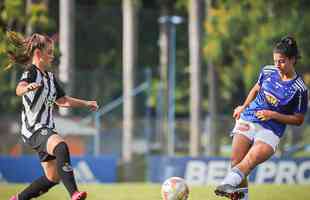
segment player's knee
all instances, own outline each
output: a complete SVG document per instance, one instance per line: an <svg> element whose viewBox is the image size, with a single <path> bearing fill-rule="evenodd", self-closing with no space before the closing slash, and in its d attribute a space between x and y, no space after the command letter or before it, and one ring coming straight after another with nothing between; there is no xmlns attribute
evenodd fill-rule
<svg viewBox="0 0 310 200"><path fill-rule="evenodd" d="M249 162L253 168L259 164L260 164L269 158L269 153L268 153L261 151L261 152L253 154L250 154L249 157Z"/></svg>
<svg viewBox="0 0 310 200"><path fill-rule="evenodd" d="M52 174L47 174L46 176L48 180L49 181L53 183L58 184L60 182L60 178L58 174L54 173Z"/></svg>
<svg viewBox="0 0 310 200"><path fill-rule="evenodd" d="M59 143L55 146L55 147L53 151L54 155L56 155L56 156L60 154L64 154L69 153L69 149L67 144L65 142L61 142Z"/></svg>
<svg viewBox="0 0 310 200"><path fill-rule="evenodd" d="M49 154L54 155L54 151L57 146L62 143L64 143L64 141L59 135L55 134L51 136L50 136L47 142L47 150Z"/></svg>
<svg viewBox="0 0 310 200"><path fill-rule="evenodd" d="M247 163L249 168L251 169L255 168L255 166L259 164L260 156L257 154L251 154L248 156Z"/></svg>

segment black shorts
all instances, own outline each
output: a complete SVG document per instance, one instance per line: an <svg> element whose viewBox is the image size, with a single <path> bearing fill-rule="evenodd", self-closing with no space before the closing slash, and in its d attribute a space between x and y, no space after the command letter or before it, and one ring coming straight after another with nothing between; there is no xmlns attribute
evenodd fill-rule
<svg viewBox="0 0 310 200"><path fill-rule="evenodd" d="M47 128L43 128L38 130L29 138L23 137L25 141L28 145L38 153L39 158L41 162L46 162L52 160L54 160L56 157L52 155L48 154L47 149L47 141L49 137L57 133L52 130L52 129Z"/></svg>

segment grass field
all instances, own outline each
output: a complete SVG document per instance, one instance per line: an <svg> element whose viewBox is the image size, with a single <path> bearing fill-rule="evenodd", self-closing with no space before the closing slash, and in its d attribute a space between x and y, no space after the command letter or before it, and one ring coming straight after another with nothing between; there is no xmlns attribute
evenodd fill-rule
<svg viewBox="0 0 310 200"><path fill-rule="evenodd" d="M160 186L156 184L135 183L133 184L109 184L107 185L101 184L80 185L81 190L86 190L89 194L88 200L160 200ZM310 200L310 185L254 185L250 187L250 196L251 200ZM214 186L206 186L202 187L190 187L190 200L225 200L225 198L216 197L213 193ZM47 193L38 199L43 200L67 200L69 199L63 185L58 185ZM15 184L0 184L0 200L8 200L11 195L16 193L27 185Z"/></svg>

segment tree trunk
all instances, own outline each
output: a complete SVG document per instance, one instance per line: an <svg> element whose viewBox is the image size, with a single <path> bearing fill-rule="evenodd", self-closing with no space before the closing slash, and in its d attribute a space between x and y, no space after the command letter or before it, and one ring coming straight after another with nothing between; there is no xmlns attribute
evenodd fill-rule
<svg viewBox="0 0 310 200"><path fill-rule="evenodd" d="M215 156L219 154L219 146L220 148L219 139L219 134L217 134L217 130L218 116L217 101L218 103L217 96L217 76L214 64L210 59L208 62L208 74L207 76L209 89L208 94L208 109L209 113L206 121L207 127L206 132L207 130L207 139L206 154L209 156Z"/></svg>
<svg viewBox="0 0 310 200"><path fill-rule="evenodd" d="M171 55L169 50L171 42L170 33L169 23L160 23L159 32L160 64L160 70L159 68L160 77L159 92L158 99L159 113L157 113L158 119L158 125L159 129L158 131L161 145L162 153L168 153L169 149L168 148L168 120L168 66L170 62ZM160 10L160 17L172 15L173 11L172 6L173 6L173 2L169 0L159 0Z"/></svg>
<svg viewBox="0 0 310 200"><path fill-rule="evenodd" d="M203 4L203 0L190 0L189 11L189 35L190 73L190 146L189 150L190 156L199 156L200 144L200 136L201 106L201 77L202 55L202 46L201 48L202 40L202 27L203 15L202 9L204 8Z"/></svg>
<svg viewBox="0 0 310 200"><path fill-rule="evenodd" d="M61 82L65 84L65 88L66 94L70 96L74 94L75 70L74 65L75 67L75 57L74 59L75 53L75 23L74 19L75 17L75 0L60 0L60 30L60 51L61 53L59 69L59 78ZM64 115L70 114L68 109L60 109L60 113Z"/></svg>
<svg viewBox="0 0 310 200"><path fill-rule="evenodd" d="M26 35L29 36L33 33L33 27L31 23L30 24L30 20L28 20L26 26ZM31 7L33 3L33 0L27 0L26 3L26 13L29 17L30 13Z"/></svg>
<svg viewBox="0 0 310 200"><path fill-rule="evenodd" d="M136 63L137 51L137 20L138 20L136 16L137 12L137 0L123 0L123 94L124 98L123 117L123 133L122 158L124 163L130 163L132 159L132 142L134 122L134 98L131 94L134 88L134 72Z"/></svg>

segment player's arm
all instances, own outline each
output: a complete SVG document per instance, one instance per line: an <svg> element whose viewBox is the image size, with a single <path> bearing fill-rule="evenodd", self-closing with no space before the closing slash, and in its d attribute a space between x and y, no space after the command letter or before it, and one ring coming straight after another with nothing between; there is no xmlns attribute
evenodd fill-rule
<svg viewBox="0 0 310 200"><path fill-rule="evenodd" d="M41 84L35 82L31 83L29 83L25 81L20 81L22 82L19 82L16 88L16 95L19 96L23 96L25 93L36 90L40 87L41 87Z"/></svg>
<svg viewBox="0 0 310 200"><path fill-rule="evenodd" d="M273 119L282 123L293 125L298 125L298 126L302 124L304 121L304 115L300 113L296 113L292 115L287 115L276 112L273 115Z"/></svg>
<svg viewBox="0 0 310 200"><path fill-rule="evenodd" d="M304 121L304 114L300 113L290 114L292 115L277 113L279 112L268 110L261 110L256 112L256 116L263 121L273 119L281 123L292 125L301 125Z"/></svg>
<svg viewBox="0 0 310 200"><path fill-rule="evenodd" d="M61 107L88 107L90 110L95 111L98 109L98 106L96 101L89 101L71 97L66 95L64 91L60 85L59 84L55 77L54 78L54 83L56 90L56 99L55 101L56 105L57 105Z"/></svg>
<svg viewBox="0 0 310 200"><path fill-rule="evenodd" d="M15 91L17 96L22 96L26 94L27 92L34 91L41 87L42 86L41 84L36 82L35 80L36 80L37 73L36 69L32 67L24 71L21 78L20 79L16 87L16 89Z"/></svg>
<svg viewBox="0 0 310 200"><path fill-rule="evenodd" d="M260 86L257 82L252 88L249 93L246 99L243 104L234 109L233 117L237 119L241 118L240 117L241 111L242 113L244 109L255 99L260 88Z"/></svg>
<svg viewBox="0 0 310 200"><path fill-rule="evenodd" d="M257 95L260 88L259 84L257 82L250 91L247 97L242 106L245 108L246 107L255 99Z"/></svg>
<svg viewBox="0 0 310 200"><path fill-rule="evenodd" d="M95 101L88 101L76 98L75 98L68 96L64 96L62 97L61 97L56 100L56 104L61 107L87 107L93 111L96 111L98 108L97 102Z"/></svg>
<svg viewBox="0 0 310 200"><path fill-rule="evenodd" d="M275 111L267 110L261 110L256 112L256 116L263 121L266 120L272 119L285 124L296 125L301 125L304 121L304 116L307 111L308 105L308 94L307 90L305 91L299 92L297 96L296 101L298 101L294 110L293 109L294 114L283 114Z"/></svg>

